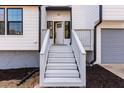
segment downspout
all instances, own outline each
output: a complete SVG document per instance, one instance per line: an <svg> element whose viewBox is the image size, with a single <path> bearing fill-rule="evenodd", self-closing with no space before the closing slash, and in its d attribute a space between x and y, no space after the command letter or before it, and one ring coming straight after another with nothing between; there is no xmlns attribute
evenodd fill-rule
<svg viewBox="0 0 124 93"><path fill-rule="evenodd" d="M39 53L41 50L41 6L39 6Z"/></svg>
<svg viewBox="0 0 124 93"><path fill-rule="evenodd" d="M96 49L97 45L97 34L96 36L97 32L97 28L102 22L102 5L99 5L99 21L94 27L94 58L90 63L90 65L93 65L96 60L97 54L96 50L97 48Z"/></svg>
<svg viewBox="0 0 124 93"><path fill-rule="evenodd" d="M72 8L71 6L70 13L70 46L72 43L72 31L71 33L72 29Z"/></svg>

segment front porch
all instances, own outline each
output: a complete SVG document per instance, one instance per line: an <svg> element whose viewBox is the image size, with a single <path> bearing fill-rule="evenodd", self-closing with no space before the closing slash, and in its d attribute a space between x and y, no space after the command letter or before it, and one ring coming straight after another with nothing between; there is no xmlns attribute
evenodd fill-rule
<svg viewBox="0 0 124 93"><path fill-rule="evenodd" d="M55 45L53 46L50 42L50 30L46 31L42 46L40 54L40 86L43 87L86 87L86 54L85 50L80 41L75 31L73 29L72 32L72 40L71 45L59 45L59 44L55 46Z"/></svg>

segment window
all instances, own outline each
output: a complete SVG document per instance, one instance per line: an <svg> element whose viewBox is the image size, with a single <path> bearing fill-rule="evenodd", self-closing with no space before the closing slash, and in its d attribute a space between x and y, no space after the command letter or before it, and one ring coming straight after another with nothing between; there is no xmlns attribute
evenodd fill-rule
<svg viewBox="0 0 124 93"><path fill-rule="evenodd" d="M9 8L7 11L7 34L10 35L22 35L23 33L23 16L22 9L18 8L17 9L13 8Z"/></svg>
<svg viewBox="0 0 124 93"><path fill-rule="evenodd" d="M65 38L68 38L66 39L70 38L70 21L65 21Z"/></svg>
<svg viewBox="0 0 124 93"><path fill-rule="evenodd" d="M4 35L5 33L5 12L4 8L0 8L0 35Z"/></svg>
<svg viewBox="0 0 124 93"><path fill-rule="evenodd" d="M47 24L47 29L50 29L50 38L53 38L53 21L48 21Z"/></svg>

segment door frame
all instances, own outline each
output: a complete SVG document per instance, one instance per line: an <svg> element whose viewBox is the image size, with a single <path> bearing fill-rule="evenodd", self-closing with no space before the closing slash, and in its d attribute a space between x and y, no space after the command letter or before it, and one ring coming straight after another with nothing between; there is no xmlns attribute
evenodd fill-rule
<svg viewBox="0 0 124 93"><path fill-rule="evenodd" d="M50 38L51 39L51 43L54 44L56 44L56 24L59 22L61 22L63 26L63 44L70 44L71 43L71 21L57 21L51 20L53 21L47 21L47 26L48 24L48 22L52 22L53 26L52 25L53 29L53 31L52 32L53 36L54 37ZM70 22L69 25L70 23L70 29L69 27L70 31L70 38L66 38L65 35L65 22ZM70 43L68 43L69 41Z"/></svg>
<svg viewBox="0 0 124 93"><path fill-rule="evenodd" d="M53 35L53 40L55 45L56 44L56 23L58 23L61 22L62 23L63 21L53 21L54 22L54 31L53 32L54 35ZM64 31L63 31L63 36L64 36ZM64 37L63 38L64 38ZM64 41L64 40L63 40ZM63 43L64 43L64 42Z"/></svg>

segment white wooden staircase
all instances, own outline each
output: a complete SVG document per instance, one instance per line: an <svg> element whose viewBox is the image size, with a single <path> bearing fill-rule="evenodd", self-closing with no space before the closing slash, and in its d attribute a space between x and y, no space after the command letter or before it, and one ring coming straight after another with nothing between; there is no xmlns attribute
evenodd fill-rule
<svg viewBox="0 0 124 93"><path fill-rule="evenodd" d="M73 40L72 45L50 45L49 40L49 35L48 31L45 36L43 44L40 55L40 86L43 87L85 87L86 85L86 77L85 64L85 60L86 54L84 50L81 50L82 48L81 44L78 39L77 42L77 44L74 43L76 43L75 40ZM81 49L78 47L81 46ZM78 37L74 37L74 39L76 38Z"/></svg>
<svg viewBox="0 0 124 93"><path fill-rule="evenodd" d="M71 46L63 45L64 46L59 45L61 46L57 45L58 46L53 45L55 46L51 46L49 51L48 58L48 62L46 66L45 77L44 81L44 85L48 87L52 87L55 86L53 87L59 86L59 87L80 86L82 85L82 83L79 77L80 77L79 73L75 59L73 52L71 48Z"/></svg>

